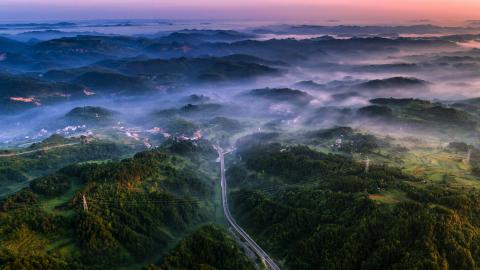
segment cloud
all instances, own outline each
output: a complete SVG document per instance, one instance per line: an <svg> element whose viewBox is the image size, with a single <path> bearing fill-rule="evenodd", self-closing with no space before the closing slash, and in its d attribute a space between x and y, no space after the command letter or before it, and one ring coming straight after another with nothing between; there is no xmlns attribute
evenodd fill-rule
<svg viewBox="0 0 480 270"><path fill-rule="evenodd" d="M3 0L0 4L0 19L72 19L99 18L105 19L112 18L151 18L174 19L244 19L318 21L332 19L332 14L338 19L346 21L385 22L401 21L408 22L415 20L432 19L438 21L475 19L480 8L480 2L471 0L406 0L402 1L390 0L377 1L373 0L361 0L357 1L343 0L254 0L234 1L212 0L197 1L189 0L139 0L135 1L127 0L93 0L75 1L53 0Z"/></svg>

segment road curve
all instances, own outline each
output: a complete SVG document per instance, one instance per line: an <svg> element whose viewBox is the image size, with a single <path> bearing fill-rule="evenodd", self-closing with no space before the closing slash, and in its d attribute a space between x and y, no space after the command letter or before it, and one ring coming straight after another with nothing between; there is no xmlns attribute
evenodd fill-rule
<svg viewBox="0 0 480 270"><path fill-rule="evenodd" d="M219 146L214 146L219 156L220 163L220 167L222 196L222 203L225 216L228 222L233 229L245 240L248 245L257 255L262 261L267 268L274 270L281 270L277 265L263 249L242 229L236 222L229 210L228 204L227 193L227 184L225 174L224 150Z"/></svg>

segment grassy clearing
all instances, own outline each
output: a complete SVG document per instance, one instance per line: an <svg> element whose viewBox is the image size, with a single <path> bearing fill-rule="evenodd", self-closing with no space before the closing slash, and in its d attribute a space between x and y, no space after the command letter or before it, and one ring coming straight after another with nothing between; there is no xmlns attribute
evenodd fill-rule
<svg viewBox="0 0 480 270"><path fill-rule="evenodd" d="M369 194L369 199L373 200L380 203L387 204L395 204L404 201L409 200L404 192L397 190L388 190L377 194Z"/></svg>
<svg viewBox="0 0 480 270"><path fill-rule="evenodd" d="M404 162L403 166L406 173L409 173L417 177L430 181L443 183L448 182L454 186L459 187L480 188L480 181L470 173L470 165L464 161L465 156L448 152L444 150L424 149L413 150L404 155L403 162Z"/></svg>
<svg viewBox="0 0 480 270"><path fill-rule="evenodd" d="M71 213L68 211L56 211L56 208L61 205L67 203L83 186L79 179L72 179L72 184L70 188L66 193L61 196L56 197L51 199L47 199L43 201L43 209L48 212L53 213L66 215Z"/></svg>

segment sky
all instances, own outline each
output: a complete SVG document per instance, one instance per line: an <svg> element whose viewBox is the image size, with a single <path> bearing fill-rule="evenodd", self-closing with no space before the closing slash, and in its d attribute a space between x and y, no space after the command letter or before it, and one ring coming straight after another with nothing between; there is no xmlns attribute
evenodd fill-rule
<svg viewBox="0 0 480 270"><path fill-rule="evenodd" d="M467 20L480 19L480 0L240 0L97 0L0 0L0 20L34 20L117 19L177 19L181 20L192 19L210 19L257 20L296 21L300 22L336 20L344 22L375 23L424 21L429 20L446 24L461 22Z"/></svg>

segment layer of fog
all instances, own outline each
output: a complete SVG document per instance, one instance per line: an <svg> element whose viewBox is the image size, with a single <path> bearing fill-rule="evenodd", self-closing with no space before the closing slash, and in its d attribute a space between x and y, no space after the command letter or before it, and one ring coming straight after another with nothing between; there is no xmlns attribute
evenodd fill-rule
<svg viewBox="0 0 480 270"><path fill-rule="evenodd" d="M138 127L145 130L156 127L157 120L154 113L162 110L180 108L188 103L184 99L192 94L209 96L209 103L219 103L233 110L229 112L222 111L221 116L265 122L279 121L278 128L288 130L326 128L346 123L358 127L366 127L354 121L341 121L336 110L347 109L354 111L359 108L370 104L369 100L380 97L417 98L431 100L459 100L479 96L480 85L478 51L471 50L470 45L461 44L458 48L450 49L433 48L429 51L401 51L391 54L382 54L369 53L352 59L349 55L336 55L327 59L309 59L305 62L317 64L315 65L294 65L289 67L287 73L280 77L265 78L249 84L246 83L192 87L183 90L178 93L153 93L148 96L126 97L100 97L83 101L76 101L36 108L13 116L0 116L0 142L9 145L16 145L27 142L31 142L45 138L63 128L60 121L69 111L76 107L89 106L100 106L120 113L118 118L122 126ZM318 84L328 85L333 83L346 86L323 90L303 88L299 89L314 97L308 105L301 107L290 104L288 100L274 104L267 102L250 102L238 97L243 93L260 88L296 88L295 84L302 81L312 81ZM395 88L370 90L356 88L355 85L372 80L387 79L393 77L413 77L430 83L427 87L411 88L406 89L401 87ZM454 65L445 65L436 60L443 56L471 56L471 60L460 61ZM416 65L420 67L410 71L386 71L381 65L394 65L404 63ZM373 130L379 128L386 132L398 132L399 127L385 128L384 123L370 122L369 127ZM309 121L322 107L326 111L318 116L322 118L317 121ZM338 98L340 94L356 93L342 98ZM372 70L371 66L379 66L378 70ZM257 126L252 131L257 131ZM326 108L336 108L331 110Z"/></svg>

